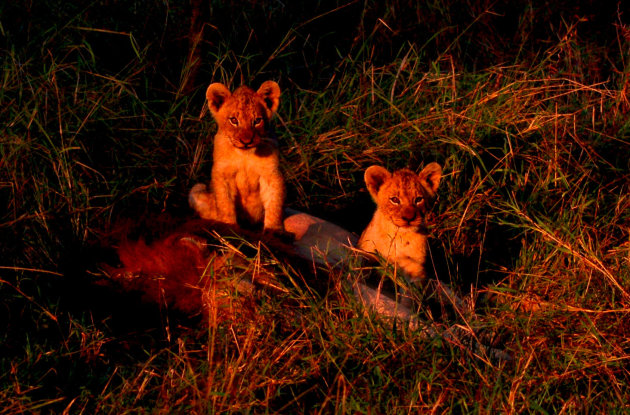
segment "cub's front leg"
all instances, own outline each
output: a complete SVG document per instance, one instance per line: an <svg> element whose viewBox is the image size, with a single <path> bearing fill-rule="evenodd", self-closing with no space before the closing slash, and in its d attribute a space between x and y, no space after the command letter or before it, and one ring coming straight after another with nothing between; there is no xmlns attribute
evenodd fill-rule
<svg viewBox="0 0 630 415"><path fill-rule="evenodd" d="M398 265L404 272L412 283L419 283L426 276L424 264L414 258L407 256L402 256L395 259Z"/></svg>
<svg viewBox="0 0 630 415"><path fill-rule="evenodd" d="M264 220L263 222L264 230L279 231L284 231L283 218L283 207L286 193L284 180L280 172L275 172L267 177L261 177L260 184L260 195L264 210Z"/></svg>
<svg viewBox="0 0 630 415"><path fill-rule="evenodd" d="M216 205L216 220L223 223L231 225L237 225L237 216L235 202L237 192L235 174L227 174L213 171L212 176L212 188Z"/></svg>

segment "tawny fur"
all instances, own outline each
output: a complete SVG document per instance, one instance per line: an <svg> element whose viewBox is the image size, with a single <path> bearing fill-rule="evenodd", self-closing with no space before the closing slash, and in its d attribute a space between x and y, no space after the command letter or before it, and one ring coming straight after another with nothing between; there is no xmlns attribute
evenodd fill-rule
<svg viewBox="0 0 630 415"><path fill-rule="evenodd" d="M107 248L114 247L120 264L115 266L105 263L101 264L108 278L100 283L111 285L111 281L115 282L114 288L139 293L143 302L157 304L190 316L199 315L211 317L203 320L211 325L225 321L246 321L258 319L257 300L261 290L275 292L281 287L274 272L255 261L248 261L235 250L225 248L219 235L234 235L235 227L207 220L181 220L165 214L139 221L120 221L102 238L101 245ZM293 247L274 234L261 234L257 232L238 229L240 235L255 244L259 241L274 251L278 258L291 262L293 266L300 266L299 257L295 256Z"/></svg>
<svg viewBox="0 0 630 415"><path fill-rule="evenodd" d="M362 250L379 254L388 261L396 264L412 282L417 282L425 277L425 264L427 241L425 225L425 216L436 195L442 172L441 166L436 163L430 163L418 175L406 168L391 173L381 166L370 166L365 173L365 181L369 192L376 203L377 207L373 218L360 237L358 245Z"/></svg>
<svg viewBox="0 0 630 415"><path fill-rule="evenodd" d="M269 122L279 105L280 89L277 83L266 80L256 92L245 86L241 86L232 93L223 84L214 83L209 86L206 93L209 108L218 125L218 130L214 140L213 161L210 188L201 183L194 186L189 195L189 204L202 218L213 220L232 225L237 224L257 225L262 223L264 230L283 231L283 207L285 196L285 185L279 164L279 153L276 140L271 137L268 130Z"/></svg>
<svg viewBox="0 0 630 415"><path fill-rule="evenodd" d="M114 281L125 291L139 292L144 302L158 304L191 316L202 314L213 316L214 322L232 320L237 316L252 315L254 304L251 294L251 284L242 284L240 280L228 279L234 257L209 251L206 247L206 241L196 235L176 232L147 245L143 240L124 242L117 250L122 266L118 268L106 267L110 278Z"/></svg>

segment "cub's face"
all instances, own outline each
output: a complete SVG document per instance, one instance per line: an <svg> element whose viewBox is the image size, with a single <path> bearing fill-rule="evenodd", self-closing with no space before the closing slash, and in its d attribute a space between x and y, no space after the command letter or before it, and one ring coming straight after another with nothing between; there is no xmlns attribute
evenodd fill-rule
<svg viewBox="0 0 630 415"><path fill-rule="evenodd" d="M397 227L410 228L417 228L423 224L426 213L435 197L441 176L442 168L438 163L429 163L418 175L407 169L403 169L390 173L385 168L378 166L370 166L365 173L365 182L370 193L377 205L377 209L390 221Z"/></svg>
<svg viewBox="0 0 630 415"><path fill-rule="evenodd" d="M280 89L278 84L272 81L265 81L256 92L245 86L241 86L232 93L222 83L214 83L209 86L206 93L209 108L218 125L219 132L228 137L233 146L240 149L247 149L257 147L267 135L269 121L279 106Z"/></svg>

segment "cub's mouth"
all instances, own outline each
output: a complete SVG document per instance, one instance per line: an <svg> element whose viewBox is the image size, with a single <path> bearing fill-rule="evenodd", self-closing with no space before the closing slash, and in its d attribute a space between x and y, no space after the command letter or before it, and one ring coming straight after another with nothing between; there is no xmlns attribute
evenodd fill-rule
<svg viewBox="0 0 630 415"><path fill-rule="evenodd" d="M240 149L250 149L256 147L254 144L244 144L238 143L234 146Z"/></svg>
<svg viewBox="0 0 630 415"><path fill-rule="evenodd" d="M245 150L257 147L260 144L261 140L255 136L251 136L253 137L243 138L231 138L230 140L233 146L237 148Z"/></svg>
<svg viewBox="0 0 630 415"><path fill-rule="evenodd" d="M411 229L411 228L415 229L421 227L423 224L423 219L420 215L412 220L406 220L402 218L391 218L391 219L395 226L402 228L407 228Z"/></svg>

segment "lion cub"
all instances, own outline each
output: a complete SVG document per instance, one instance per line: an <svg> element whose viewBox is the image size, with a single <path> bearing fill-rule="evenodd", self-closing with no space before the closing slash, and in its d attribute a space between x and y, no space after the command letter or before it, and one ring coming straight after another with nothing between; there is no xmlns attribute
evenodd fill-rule
<svg viewBox="0 0 630 415"><path fill-rule="evenodd" d="M412 282L418 282L425 277L425 262L427 241L423 218L435 197L442 173L442 167L434 162L428 165L418 174L404 168L391 173L381 166L372 166L367 169L364 176L368 190L377 205L377 209L371 221L360 237L358 247L369 252L376 252L388 260L396 263Z"/></svg>
<svg viewBox="0 0 630 415"><path fill-rule="evenodd" d="M243 224L256 225L262 223L264 230L283 231L283 207L285 196L285 183L279 167L279 153L276 140L270 136L268 129L269 122L279 106L280 88L276 82L266 80L257 91L242 85L232 93L222 83L214 83L209 86L206 93L209 108L218 125L218 130L214 139L213 162L209 189L202 183L194 185L189 195L189 204L202 218L214 220L228 224Z"/></svg>

